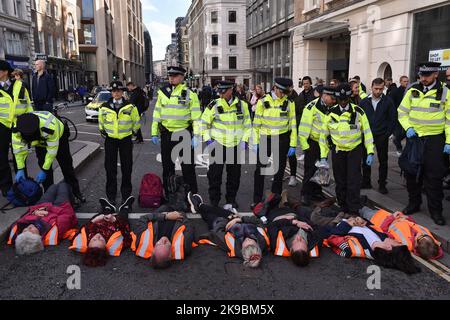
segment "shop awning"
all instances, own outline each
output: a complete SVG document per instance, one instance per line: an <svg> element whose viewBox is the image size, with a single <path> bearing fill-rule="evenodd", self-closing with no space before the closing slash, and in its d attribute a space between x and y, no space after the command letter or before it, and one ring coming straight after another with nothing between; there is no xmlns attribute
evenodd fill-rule
<svg viewBox="0 0 450 320"><path fill-rule="evenodd" d="M349 33L349 24L346 22L317 22L306 25L304 31L303 38L307 40L310 39L316 39L325 38L336 34L345 33Z"/></svg>

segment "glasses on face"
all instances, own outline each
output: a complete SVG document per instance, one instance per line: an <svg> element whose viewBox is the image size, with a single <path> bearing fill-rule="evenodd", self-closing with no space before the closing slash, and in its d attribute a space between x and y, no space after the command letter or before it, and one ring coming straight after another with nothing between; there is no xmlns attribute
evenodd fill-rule
<svg viewBox="0 0 450 320"><path fill-rule="evenodd" d="M418 238L417 236L417 241L416 239L417 243L418 243L425 238L429 236L425 234L420 235Z"/></svg>

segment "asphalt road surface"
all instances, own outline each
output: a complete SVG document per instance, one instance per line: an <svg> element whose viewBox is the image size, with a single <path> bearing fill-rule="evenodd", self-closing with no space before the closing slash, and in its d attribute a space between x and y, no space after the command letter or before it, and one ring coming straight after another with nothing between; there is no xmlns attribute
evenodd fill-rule
<svg viewBox="0 0 450 320"><path fill-rule="evenodd" d="M224 252L210 246L202 246L193 250L192 256L166 270L156 271L151 268L148 261L135 257L129 250L116 258L111 258L105 267L92 269L81 265L81 256L68 250L69 243L65 242L58 247L48 248L43 252L27 257L16 257L14 250L4 244L0 245L0 299L209 299L257 300L268 299L281 300L296 299L450 299L450 285L446 280L421 264L422 272L413 276L408 276L398 271L381 268L379 289L369 289L372 262L367 260L345 259L334 254L328 249L322 249L320 259L314 259L307 268L300 269L284 258L265 255L261 268L254 270L245 269L239 260L228 258ZM102 149L91 161L78 171L81 187L89 201L77 211L92 214L98 210L98 199L105 196L104 153ZM133 193L137 196L141 177L148 172L162 173L161 164L158 160L159 147L153 145L149 142L151 117L147 117L147 122L143 128L145 144L134 145ZM76 123L79 131L78 139L103 143L95 124L85 122L83 107L69 109L63 113ZM241 184L237 201L242 211L249 211L253 188L253 166L243 166ZM67 284L73 265L81 269L81 289L69 289ZM206 168L200 166L197 170L200 193L207 199L207 187ZM199 233L206 231L206 227L201 220L196 220L195 225ZM286 185L293 197L299 196L300 186L290 188ZM147 212L134 205L134 212ZM271 186L269 177L265 186Z"/></svg>

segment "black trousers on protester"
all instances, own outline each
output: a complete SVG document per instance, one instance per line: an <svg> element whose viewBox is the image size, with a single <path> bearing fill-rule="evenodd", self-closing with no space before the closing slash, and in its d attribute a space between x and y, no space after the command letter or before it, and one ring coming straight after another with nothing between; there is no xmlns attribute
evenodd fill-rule
<svg viewBox="0 0 450 320"><path fill-rule="evenodd" d="M393 142L396 147L397 151L400 151L400 153L403 149L402 142L406 137L406 133L405 131L399 122L397 120L396 126L394 130L394 137Z"/></svg>
<svg viewBox="0 0 450 320"><path fill-rule="evenodd" d="M336 185L336 193L338 204L341 208L341 209L347 213L358 215L358 212L361 207L360 200L360 195L362 176L360 167L362 159L363 149L362 143L351 151L347 152L342 151L336 152L336 150L332 150L332 162L334 177Z"/></svg>
<svg viewBox="0 0 450 320"><path fill-rule="evenodd" d="M379 186L384 186L387 184L388 166L389 137L384 135L380 136L374 136L374 142L377 153L379 164L379 178L378 182ZM363 150L362 166L363 174L363 184L371 184L371 167L366 165L367 156L367 151L364 147Z"/></svg>
<svg viewBox="0 0 450 320"><path fill-rule="evenodd" d="M72 193L71 188L67 183L63 182L60 183L55 185L51 186L44 194L37 204L47 203L51 203L56 206L59 206L66 202L73 202L73 197Z"/></svg>
<svg viewBox="0 0 450 320"><path fill-rule="evenodd" d="M438 215L442 214L443 210L442 202L444 197L443 186L443 178L444 178L448 168L445 167L445 162L443 152L445 141L445 135L435 135L433 136L423 137L421 138L424 143L424 162L421 175L417 181L415 176L405 174L407 182L407 188L409 196L409 204L416 206L420 206L422 202L422 186L424 187L427 198L428 208L431 215Z"/></svg>
<svg viewBox="0 0 450 320"><path fill-rule="evenodd" d="M318 168L315 166L316 162L320 160L320 148L319 143L309 138L308 143L311 147L305 151L304 170L304 176L302 190L301 194L305 196L322 195L322 187L316 183L310 181L316 172Z"/></svg>
<svg viewBox="0 0 450 320"><path fill-rule="evenodd" d="M289 160L290 172L290 176L296 176L297 174L297 166L298 164L297 155L295 155L293 156L288 158Z"/></svg>
<svg viewBox="0 0 450 320"><path fill-rule="evenodd" d="M214 226L214 222L219 218L227 218L232 214L231 212L224 209L204 204L200 206L199 211L203 220L207 223L209 231L210 230L212 230Z"/></svg>
<svg viewBox="0 0 450 320"><path fill-rule="evenodd" d="M69 140L70 133L68 126L65 125L63 134L59 141L59 145L57 154L56 158L63 174L65 182L71 186L74 195L78 195L81 193L78 180L76 177L75 172L73 165L73 161L70 149ZM40 168L42 168L45 162L45 159L47 152L46 148L36 147L36 154ZM54 184L53 168L49 168L51 169L46 171L47 177L43 184L45 192L50 186Z"/></svg>
<svg viewBox="0 0 450 320"><path fill-rule="evenodd" d="M133 157L133 148L132 137L131 135L120 140L107 137L105 140L105 156L106 182L106 193L109 200L115 202L117 194L117 173L118 153L120 156L120 160L122 176L121 191L122 201L124 201L131 196L132 190L132 183L131 179L132 175Z"/></svg>
<svg viewBox="0 0 450 320"><path fill-rule="evenodd" d="M221 199L221 190L223 170L226 165L227 176L226 187L226 203L232 204L235 202L237 193L240 185L241 169L239 162L240 149L237 146L233 148L227 148L217 143L211 154L212 157L219 157L220 153L217 148L221 148L222 156L220 159L215 159L215 163L211 163L207 174L209 183L209 193L210 201L213 206L218 206Z"/></svg>
<svg viewBox="0 0 450 320"><path fill-rule="evenodd" d="M10 189L13 184L11 169L9 162L9 151L11 147L11 137L12 131L8 128L1 124L0 125L0 186L1 192L5 194ZM15 158L14 161L15 164Z"/></svg>
<svg viewBox="0 0 450 320"><path fill-rule="evenodd" d="M268 136L261 136L260 150L258 151L256 168L254 176L254 203L258 203L262 200L264 191L264 184L265 176L261 175L261 168L265 168L270 166L270 164L261 162L260 154L263 150L267 150L267 154L264 156L268 157L271 155L273 146L272 145L272 137ZM282 186L284 174L286 166L287 158L287 154L289 150L290 144L290 131L279 136L279 155L273 155L274 162L278 159L278 170L275 174L271 192L274 193L281 194L282 190Z"/></svg>
<svg viewBox="0 0 450 320"><path fill-rule="evenodd" d="M172 159L171 155L174 148L180 141L172 141L172 133L163 127L162 126L161 135L161 152L163 171L163 182L166 194L168 194L167 185L168 178L175 173L175 160L177 159ZM185 184L189 185L190 190L193 194L198 193L198 189L195 168L194 154L194 150L190 149L191 151L190 164L185 163L181 162L182 173ZM183 152L181 151L181 156L183 156ZM189 140L189 146L191 143ZM191 136L192 138L192 131Z"/></svg>

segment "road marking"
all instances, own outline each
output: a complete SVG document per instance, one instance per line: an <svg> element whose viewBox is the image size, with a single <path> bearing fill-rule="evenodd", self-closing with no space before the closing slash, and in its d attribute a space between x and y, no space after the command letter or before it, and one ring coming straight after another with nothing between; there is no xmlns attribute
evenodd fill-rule
<svg viewBox="0 0 450 320"><path fill-rule="evenodd" d="M99 213L76 213L77 218L83 220L87 220L92 218L93 217ZM134 220L140 219L143 216L147 215L149 213L130 213L128 216L129 219ZM188 219L195 219L193 220L201 219L201 215L200 214L196 214L188 213L187 216ZM245 213L241 213L237 214L243 217L250 217L254 215L252 212L243 212Z"/></svg>

